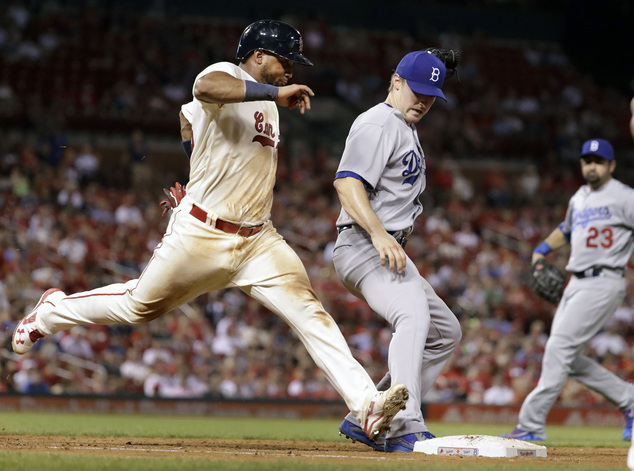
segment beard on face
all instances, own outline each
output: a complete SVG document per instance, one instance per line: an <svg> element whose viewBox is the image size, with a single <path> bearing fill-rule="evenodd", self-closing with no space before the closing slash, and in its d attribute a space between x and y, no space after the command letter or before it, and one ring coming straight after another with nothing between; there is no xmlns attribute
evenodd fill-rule
<svg viewBox="0 0 634 471"><path fill-rule="evenodd" d="M271 67L268 64L264 65L261 73L261 77L264 83L272 85L279 87L287 85L287 80L286 76L274 73L271 71Z"/></svg>
<svg viewBox="0 0 634 471"><path fill-rule="evenodd" d="M594 171L590 171L585 174L584 178L588 184L595 184L599 182L600 178L598 174Z"/></svg>

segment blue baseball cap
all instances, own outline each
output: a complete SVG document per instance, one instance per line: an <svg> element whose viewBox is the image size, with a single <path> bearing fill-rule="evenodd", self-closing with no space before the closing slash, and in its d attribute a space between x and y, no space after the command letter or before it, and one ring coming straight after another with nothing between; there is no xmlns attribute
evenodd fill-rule
<svg viewBox="0 0 634 471"><path fill-rule="evenodd" d="M446 72L446 68L443 62L429 51L415 51L404 56L398 65L395 72L401 77L407 80L407 83L413 91L420 94L439 97L447 101L441 89L444 83Z"/></svg>
<svg viewBox="0 0 634 471"><path fill-rule="evenodd" d="M587 155L595 155L602 158L610 161L614 159L614 153L612 145L606 140L602 139L592 139L585 142L582 147L582 151L580 157L581 158Z"/></svg>

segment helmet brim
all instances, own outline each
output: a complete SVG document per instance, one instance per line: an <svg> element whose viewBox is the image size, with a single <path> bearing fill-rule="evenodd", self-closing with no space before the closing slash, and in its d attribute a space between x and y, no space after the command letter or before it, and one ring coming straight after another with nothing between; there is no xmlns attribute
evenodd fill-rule
<svg viewBox="0 0 634 471"><path fill-rule="evenodd" d="M294 53L290 55L292 56L286 58L298 64L309 66L313 66L314 65L311 61L301 54Z"/></svg>
<svg viewBox="0 0 634 471"><path fill-rule="evenodd" d="M267 51L291 61L299 64L309 66L315 65L308 59L300 53L294 52L290 52L285 54L281 54L271 51Z"/></svg>

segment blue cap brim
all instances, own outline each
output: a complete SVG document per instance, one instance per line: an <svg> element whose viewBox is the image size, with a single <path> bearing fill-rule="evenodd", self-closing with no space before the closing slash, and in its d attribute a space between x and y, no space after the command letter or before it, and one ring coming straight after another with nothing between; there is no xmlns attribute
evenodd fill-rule
<svg viewBox="0 0 634 471"><path fill-rule="evenodd" d="M415 92L419 94L438 97L442 99L446 102L447 100L441 89L436 87L407 80L407 83L411 89Z"/></svg>
<svg viewBox="0 0 634 471"><path fill-rule="evenodd" d="M597 152L586 152L588 153L581 154L579 158L581 159L582 158L588 156L596 156L605 160L610 161L614 160L614 157L609 155L603 155Z"/></svg>

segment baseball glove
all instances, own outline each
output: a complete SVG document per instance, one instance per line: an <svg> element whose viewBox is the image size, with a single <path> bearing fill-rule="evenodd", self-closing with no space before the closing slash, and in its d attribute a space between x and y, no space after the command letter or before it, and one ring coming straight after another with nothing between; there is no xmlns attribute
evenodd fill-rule
<svg viewBox="0 0 634 471"><path fill-rule="evenodd" d="M169 210L177 207L180 203L182 199L186 194L185 188L178 182L176 182L174 187L169 188L171 189L162 188L167 198L159 203L163 209L162 216L164 216Z"/></svg>
<svg viewBox="0 0 634 471"><path fill-rule="evenodd" d="M461 61L461 52L457 50L448 50L437 48L427 48L425 50L435 55L445 64L446 68L446 78L450 78L456 73L458 65Z"/></svg>
<svg viewBox="0 0 634 471"><path fill-rule="evenodd" d="M566 281L566 276L560 269L552 265L544 258L540 258L533 263L531 267L531 285L538 295L552 303L558 303L561 299Z"/></svg>

